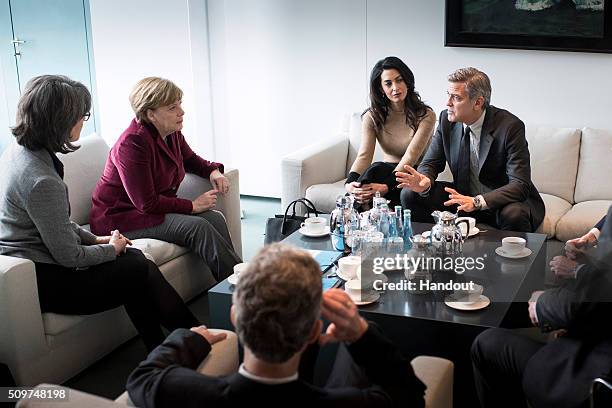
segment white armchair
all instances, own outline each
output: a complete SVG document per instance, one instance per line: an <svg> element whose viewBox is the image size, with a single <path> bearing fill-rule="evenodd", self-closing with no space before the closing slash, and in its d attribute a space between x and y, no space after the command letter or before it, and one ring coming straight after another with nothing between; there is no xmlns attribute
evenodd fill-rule
<svg viewBox="0 0 612 408"><path fill-rule="evenodd" d="M450 361L439 357L419 356L412 360L411 364L417 377L426 385L425 408L453 408L453 392L454 364ZM126 391L114 401L90 394L55 385L41 384L35 388L46 389L50 388L66 390L69 394L69 400L64 402L53 401L49 402L23 400L18 403L17 408L41 408L45 407L54 408L90 407L95 408L110 407L129 407L133 406ZM214 345L210 354L201 364L197 371L210 376L224 376L232 374L238 370L238 347L236 334L229 331L212 329L215 331L222 331L228 334L228 339Z"/></svg>
<svg viewBox="0 0 612 408"><path fill-rule="evenodd" d="M18 385L31 386L42 382L53 383L62 383L104 356L121 344L137 334L123 307L92 315L64 315L52 313L41 314L34 263L28 260L0 255L0 360L8 365ZM158 265L163 275L184 299L188 300L201 293L215 283L208 267L200 257L183 247L159 240L145 238L132 241L135 247L140 249ZM87 224L93 188L100 177L108 154L109 148L101 138L95 135L83 139L79 151L60 157L65 167L65 181L69 189L72 220L81 225ZM238 170L227 169L226 174L232 186L228 195L219 198L217 207L225 216L235 249L241 255L240 204ZM179 195L186 198L192 198L211 188L209 181L194 175L188 175L180 186Z"/></svg>
<svg viewBox="0 0 612 408"><path fill-rule="evenodd" d="M55 385L47 384L41 384L36 387L38 389L61 389L66 390L69 396L67 401L62 402L58 401L51 401L21 400L16 406L20 408L40 408L44 407L55 408L75 408L86 407L90 408L115 407L134 407L126 391L114 401L108 399L83 392ZM210 353L202 362L198 368L200 373L210 376L226 376L237 372L239 365L238 341L237 336L234 332L225 330L214 329L209 330L216 333L223 332L227 334L226 339L213 345Z"/></svg>
<svg viewBox="0 0 612 408"><path fill-rule="evenodd" d="M345 193L344 183L357 154L361 140L361 113L353 113L345 115L338 135L328 140L301 149L284 157L281 163L281 178L282 182L281 205L283 209L292 201L298 198L306 197L312 201L318 210L325 212L331 212L335 207L335 200L337 196ZM373 161L382 159L382 154L377 143Z"/></svg>

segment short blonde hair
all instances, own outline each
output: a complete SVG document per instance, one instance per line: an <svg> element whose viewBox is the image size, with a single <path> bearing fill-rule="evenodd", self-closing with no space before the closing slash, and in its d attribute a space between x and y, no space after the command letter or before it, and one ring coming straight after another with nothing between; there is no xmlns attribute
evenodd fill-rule
<svg viewBox="0 0 612 408"><path fill-rule="evenodd" d="M146 77L138 82L134 87L130 94L129 98L131 106L138 120L148 122L146 115L147 110L169 105L181 99L183 95L182 90L171 81L160 77Z"/></svg>

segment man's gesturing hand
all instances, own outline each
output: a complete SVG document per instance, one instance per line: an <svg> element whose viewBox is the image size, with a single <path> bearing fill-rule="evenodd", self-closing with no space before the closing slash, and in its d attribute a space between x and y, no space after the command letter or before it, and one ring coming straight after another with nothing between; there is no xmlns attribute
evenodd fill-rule
<svg viewBox="0 0 612 408"><path fill-rule="evenodd" d="M457 209L462 211L469 212L476 210L474 203L474 198L470 196L459 194L456 190L449 187L445 187L445 191L449 193L449 200L443 203L445 206L458 205Z"/></svg>
<svg viewBox="0 0 612 408"><path fill-rule="evenodd" d="M396 179L398 183L398 188L403 188L405 187L417 193L420 193L430 188L431 182L429 178L416 170L412 167L408 165L404 165L405 172L399 172L399 171L395 173Z"/></svg>

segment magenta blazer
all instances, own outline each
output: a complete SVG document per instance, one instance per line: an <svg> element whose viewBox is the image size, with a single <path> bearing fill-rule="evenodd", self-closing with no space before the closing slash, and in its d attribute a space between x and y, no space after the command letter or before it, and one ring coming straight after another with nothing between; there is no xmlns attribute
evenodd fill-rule
<svg viewBox="0 0 612 408"><path fill-rule="evenodd" d="M192 210L192 201L177 197L177 190L187 171L208 179L212 170L219 169L222 173L224 169L222 164L204 160L192 151L181 132L176 132L168 136L165 141L153 126L141 123L134 119L112 148L109 154L104 171L94 190L92 200L93 204L89 219L92 233L99 235L109 235L114 228L126 232L154 226L162 223L166 213L175 213L190 214Z"/></svg>

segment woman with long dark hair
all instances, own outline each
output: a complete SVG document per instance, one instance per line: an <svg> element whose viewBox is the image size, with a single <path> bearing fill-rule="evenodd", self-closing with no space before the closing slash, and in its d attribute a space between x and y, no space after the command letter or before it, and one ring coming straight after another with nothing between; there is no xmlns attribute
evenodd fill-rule
<svg viewBox="0 0 612 408"><path fill-rule="evenodd" d="M161 326L171 331L178 328L189 328L200 324L183 302L179 295L165 279L155 264L145 258L140 250L126 248L132 243L116 229L107 236L97 236L71 221L67 187L63 180L64 168L56 153L69 153L79 148L73 144L79 139L83 124L90 117L91 95L85 86L64 76L44 75L31 79L19 101L16 125L12 130L17 142L6 149L0 158L3 174L0 180L0 254L29 259L34 262L41 312L81 315L94 314L124 305L127 313L149 350L153 349L165 339Z"/></svg>
<svg viewBox="0 0 612 408"><path fill-rule="evenodd" d="M417 166L430 143L435 124L435 113L422 100L415 88L415 81L413 73L403 61L396 57L391 56L378 61L373 68L370 79L370 105L362 115L362 139L358 154L352 166L345 185L346 191L355 195L357 201L365 209L376 192L390 200L392 205L400 205L399 195L401 190L397 186L394 173L402 170L405 164ZM378 141L384 154L382 162L372 163L375 147Z"/></svg>

